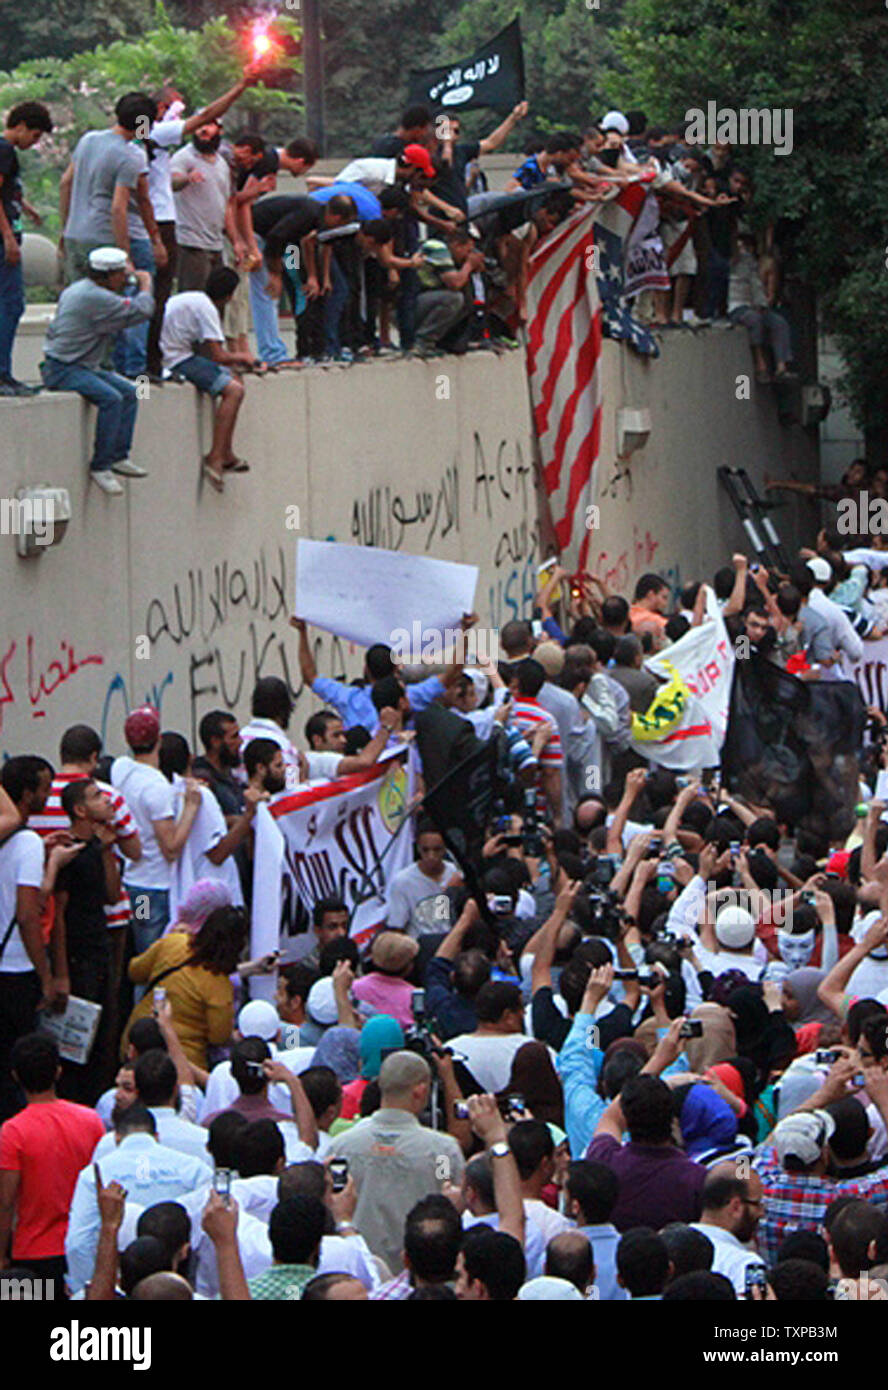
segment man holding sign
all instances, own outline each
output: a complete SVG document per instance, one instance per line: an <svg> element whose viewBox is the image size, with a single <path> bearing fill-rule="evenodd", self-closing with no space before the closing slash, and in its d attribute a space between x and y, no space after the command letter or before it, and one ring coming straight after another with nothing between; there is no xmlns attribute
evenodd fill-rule
<svg viewBox="0 0 888 1390"><path fill-rule="evenodd" d="M366 651L362 685L350 685L329 677L319 676L309 642L306 621L294 616L290 624L299 632L299 660L302 679L318 696L337 710L346 730L360 724L371 733L379 722L371 691L374 682L399 673L401 667L393 660L390 648L380 643L373 644ZM446 692L447 688L461 677L463 660L452 660L440 677L434 676L406 686L406 697L411 712L416 713L427 707ZM478 621L477 613L463 614L459 628L464 633Z"/></svg>

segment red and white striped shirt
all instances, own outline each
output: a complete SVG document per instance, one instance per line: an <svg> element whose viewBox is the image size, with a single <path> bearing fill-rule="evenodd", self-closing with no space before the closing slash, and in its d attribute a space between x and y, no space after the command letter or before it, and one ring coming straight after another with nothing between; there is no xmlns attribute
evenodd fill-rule
<svg viewBox="0 0 888 1390"><path fill-rule="evenodd" d="M57 830L70 830L70 821L62 806L61 795L63 788L71 782L85 779L86 773L58 773L52 783L43 812L28 818L28 827L44 837ZM98 787L110 800L114 813L112 825L118 838L126 838L136 833L136 825L121 793L107 783L94 779ZM125 887L121 884L121 893L116 903L105 905L106 924L109 929L125 927L131 918L131 903Z"/></svg>
<svg viewBox="0 0 888 1390"><path fill-rule="evenodd" d="M547 803L542 786L542 769L547 768L563 768L563 757L560 737L554 720L549 712L544 709L534 697L515 695L510 706L510 723L524 734L530 744L536 730L542 725L549 724L553 725L554 731L538 756L537 789L537 808L539 816L545 815L547 808Z"/></svg>

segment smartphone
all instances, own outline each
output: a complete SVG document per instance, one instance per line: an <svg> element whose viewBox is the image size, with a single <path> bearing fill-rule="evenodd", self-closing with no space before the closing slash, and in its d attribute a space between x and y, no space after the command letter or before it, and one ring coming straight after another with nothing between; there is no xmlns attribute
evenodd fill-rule
<svg viewBox="0 0 888 1390"><path fill-rule="evenodd" d="M804 890L800 895L800 902L806 905L814 905L816 901L815 893L811 890Z"/></svg>
<svg viewBox="0 0 888 1390"><path fill-rule="evenodd" d="M411 1010L414 1021L418 1022L425 1019L425 989L416 989L411 992Z"/></svg>
<svg viewBox="0 0 888 1390"><path fill-rule="evenodd" d="M764 1294L767 1283L767 1275L764 1266L752 1264L746 1267L744 1279L745 1298L751 1298L753 1289L759 1289Z"/></svg>
<svg viewBox="0 0 888 1390"><path fill-rule="evenodd" d="M227 1204L230 1200L231 1178L231 1170L226 1168L218 1168L214 1170L213 1181L213 1191L223 1198Z"/></svg>
<svg viewBox="0 0 888 1390"><path fill-rule="evenodd" d="M332 1189L334 1193L341 1192L346 1187L349 1175L349 1164L347 1158L335 1158L330 1161L329 1167L332 1178Z"/></svg>
<svg viewBox="0 0 888 1390"><path fill-rule="evenodd" d="M154 1008L157 1009L166 1001L167 993L166 989L162 987L156 987L153 992L153 1000Z"/></svg>
<svg viewBox="0 0 888 1390"><path fill-rule="evenodd" d="M509 915L512 910L512 901L511 897L507 895L489 894L487 900L489 908L494 915Z"/></svg>
<svg viewBox="0 0 888 1390"><path fill-rule="evenodd" d="M464 1101L454 1101L454 1115L456 1119L469 1120L469 1109L468 1104Z"/></svg>
<svg viewBox="0 0 888 1390"><path fill-rule="evenodd" d="M863 1088L866 1084L866 1078L863 1072L858 1072L853 1075L852 1080L853 1085L859 1088Z"/></svg>
<svg viewBox="0 0 888 1390"><path fill-rule="evenodd" d="M815 1063L819 1065L826 1065L830 1066L838 1059L841 1054L837 1051L832 1049L816 1049L814 1056Z"/></svg>
<svg viewBox="0 0 888 1390"><path fill-rule="evenodd" d="M741 842L737 841L730 841L729 847L731 855L735 858L739 855L741 848Z"/></svg>
<svg viewBox="0 0 888 1390"><path fill-rule="evenodd" d="M699 1038L703 1036L703 1020L697 1019L687 1019L682 1025L679 1035L681 1039Z"/></svg>
<svg viewBox="0 0 888 1390"><path fill-rule="evenodd" d="M265 1077L264 1066L262 1062L251 1061L247 1060L244 1064L248 1074L258 1077Z"/></svg>
<svg viewBox="0 0 888 1390"><path fill-rule="evenodd" d="M526 1118L528 1113L526 1103L523 1096L517 1093L508 1095L505 1099L505 1103L506 1117L520 1120Z"/></svg>

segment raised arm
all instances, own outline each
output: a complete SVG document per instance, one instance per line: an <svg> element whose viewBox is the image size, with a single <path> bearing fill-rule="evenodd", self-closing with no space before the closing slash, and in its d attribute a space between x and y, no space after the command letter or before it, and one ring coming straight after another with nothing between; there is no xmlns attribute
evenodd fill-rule
<svg viewBox="0 0 888 1390"><path fill-rule="evenodd" d="M510 1150L506 1153L490 1154L496 1207L499 1217L499 1230L514 1237L523 1247L525 1235L525 1218L519 1173L514 1156ZM490 1094L480 1094L470 1098L468 1104L471 1126L490 1152L492 1146L507 1144L507 1130L494 1096Z"/></svg>
<svg viewBox="0 0 888 1390"><path fill-rule="evenodd" d="M290 619L290 626L298 632L298 657L302 679L305 685L311 690L317 677L317 668L309 645L307 625L304 620L294 615Z"/></svg>

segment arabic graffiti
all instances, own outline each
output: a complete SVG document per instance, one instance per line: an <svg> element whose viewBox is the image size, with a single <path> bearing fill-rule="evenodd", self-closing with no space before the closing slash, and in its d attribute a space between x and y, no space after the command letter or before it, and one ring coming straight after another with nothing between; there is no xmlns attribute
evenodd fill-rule
<svg viewBox="0 0 888 1390"><path fill-rule="evenodd" d="M652 536L650 531L646 529L642 535L633 523L633 543L631 548L622 551L615 556L606 550L599 550L592 563L592 572L615 592L621 593L628 589L632 582L641 572L651 569L659 544Z"/></svg>
<svg viewBox="0 0 888 1390"><path fill-rule="evenodd" d="M280 545L270 555L263 551L250 561L232 564L225 560L209 566L189 568L183 580L176 580L166 594L153 596L146 605L142 631L150 638L152 658L172 665L184 687L192 747L196 747L200 716L216 704L234 712L243 709L260 677L277 674L284 680L295 702L304 691L295 656L295 640L288 625L290 608L286 597L291 590L286 553ZM319 669L333 673L335 679L345 679L346 647L338 638L324 634L316 636L315 651ZM152 693L158 708L165 689L175 680L171 669ZM106 711L126 687L121 677L106 698Z"/></svg>
<svg viewBox="0 0 888 1390"><path fill-rule="evenodd" d="M378 486L370 489L365 499L355 498L353 503L350 533L353 540L360 544L394 550L400 549L406 534L413 527L419 527L419 535L424 538L424 549L428 552L434 540L441 540L452 531L460 531L458 466L454 464L447 467L436 484L429 488L417 489L412 497L393 491L389 486Z"/></svg>
<svg viewBox="0 0 888 1390"><path fill-rule="evenodd" d="M11 640L0 660L0 730L2 730L4 706L15 704L26 691L32 719L44 719L47 713L46 704L57 691L85 667L103 665L105 658L99 653L89 653L78 658L73 641L61 638L54 649L57 654L48 662L39 655L36 637L29 631L24 640L24 661L15 659L22 649L17 639Z"/></svg>

